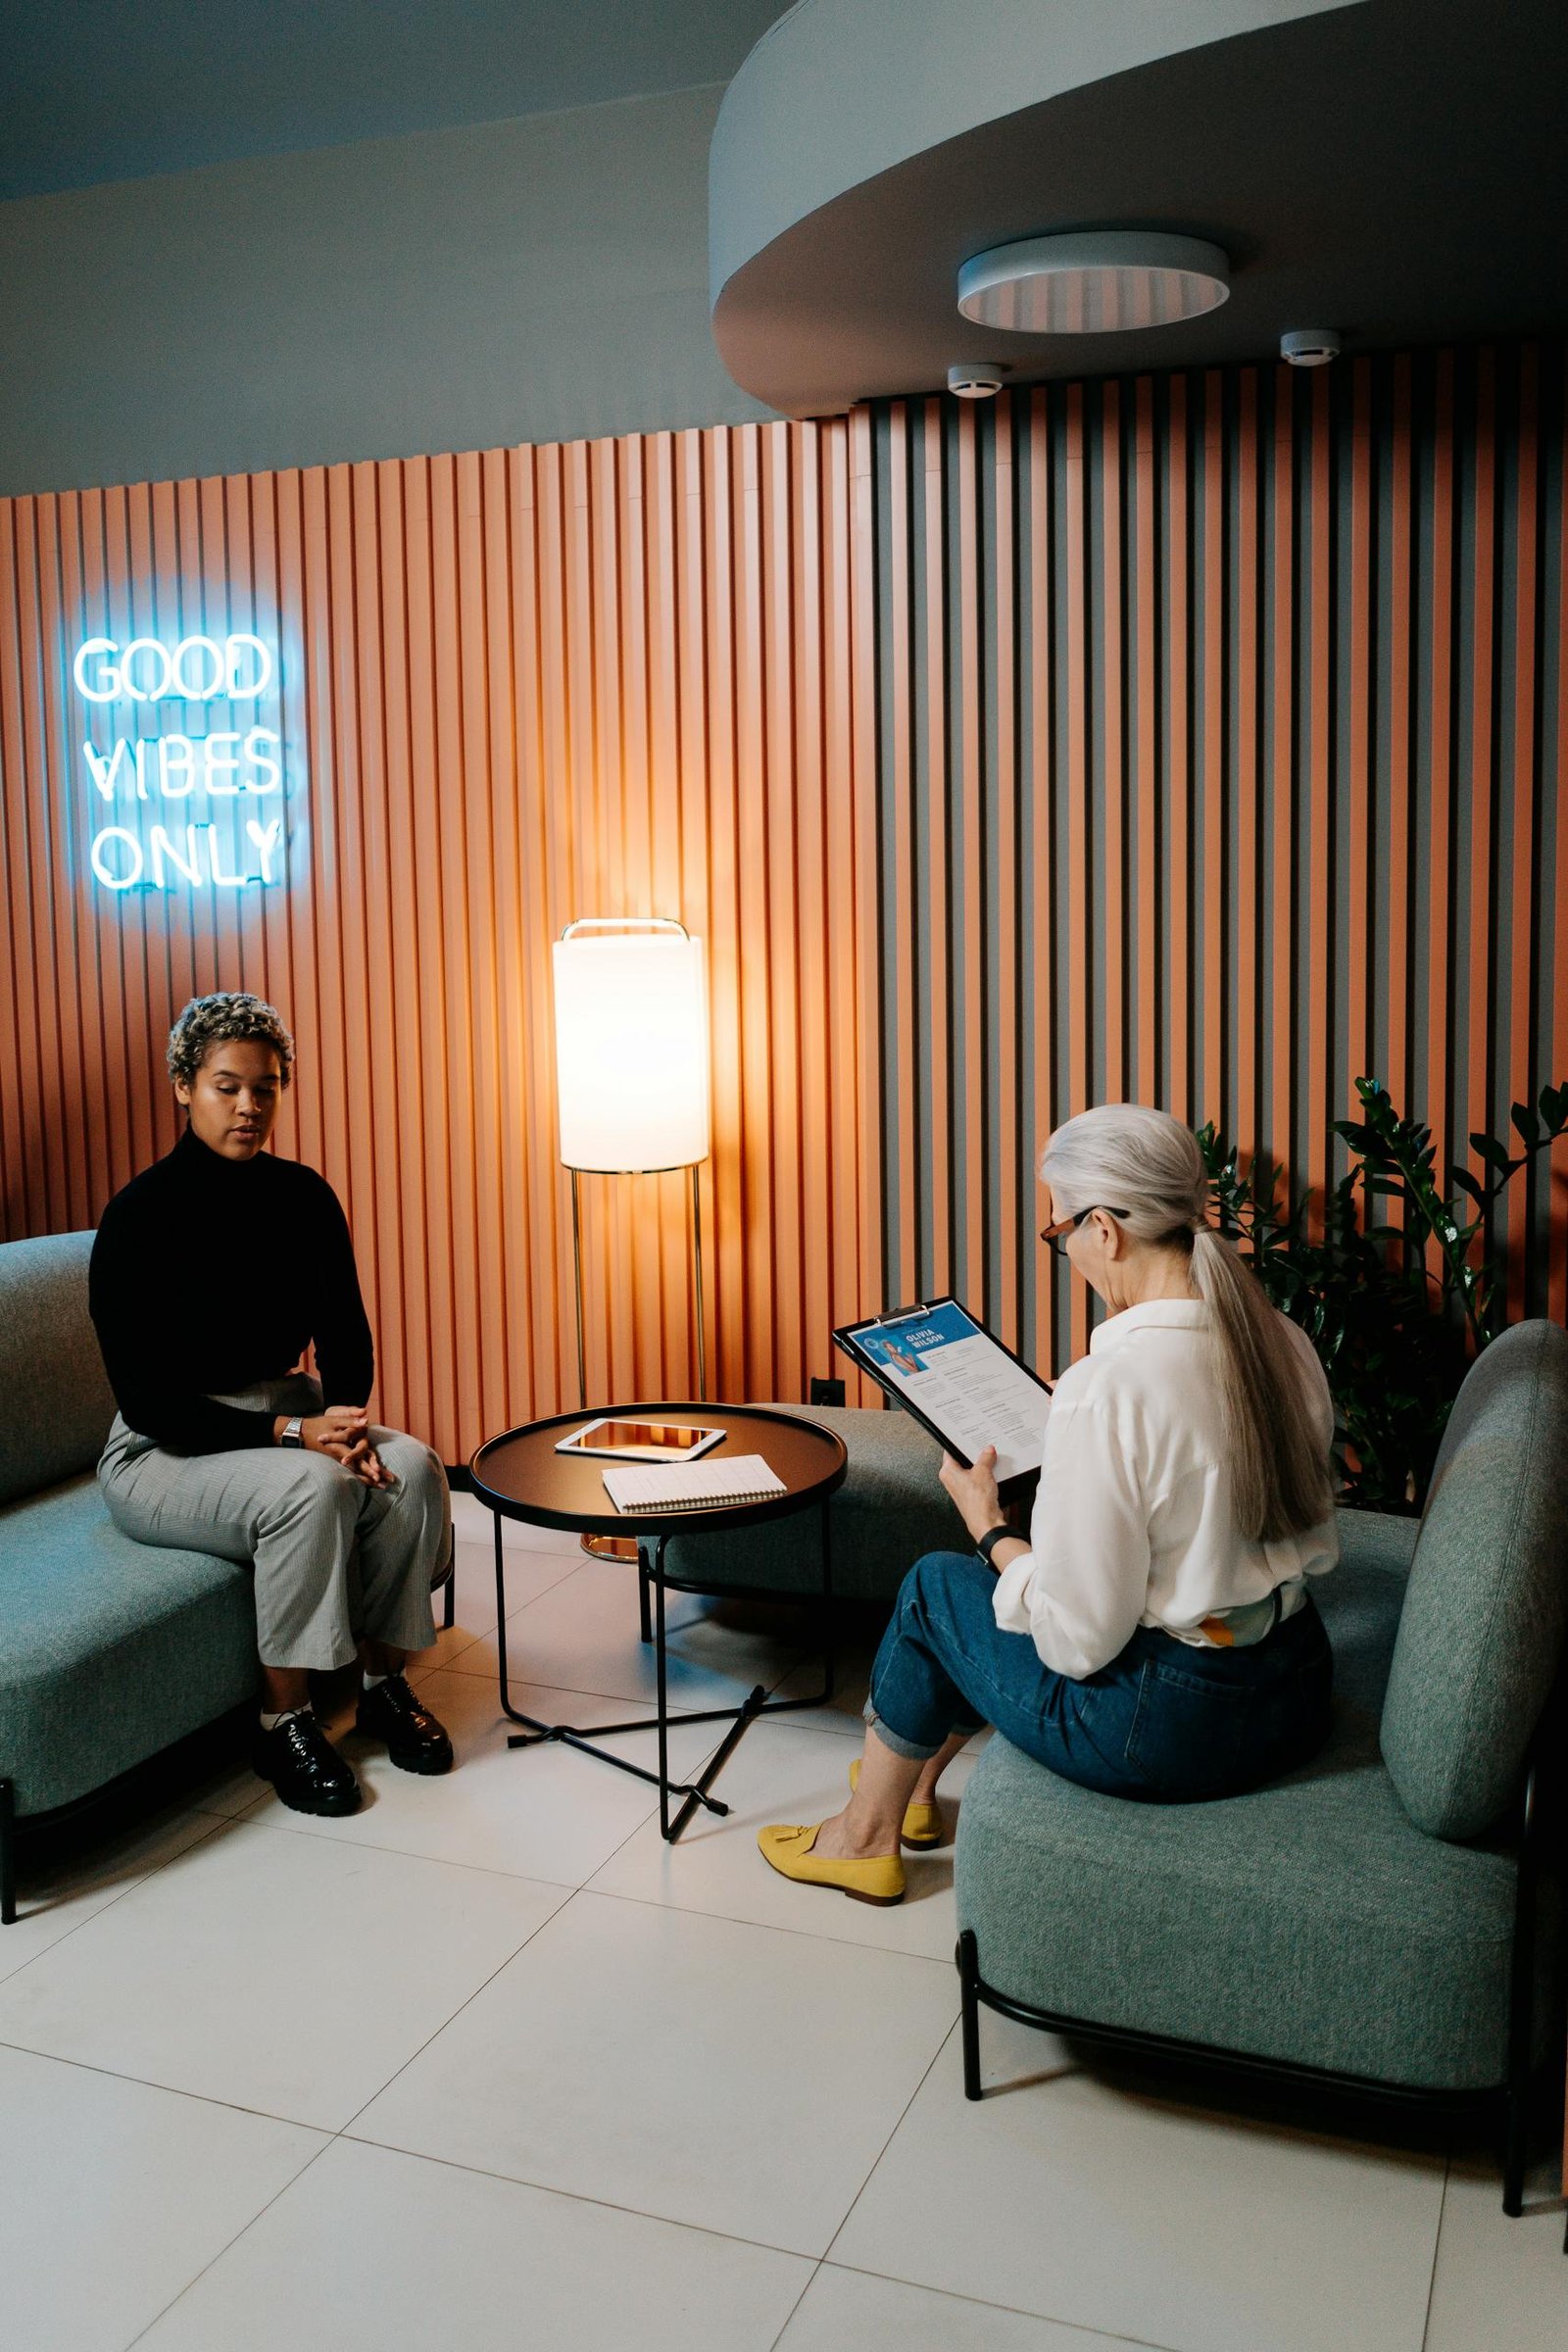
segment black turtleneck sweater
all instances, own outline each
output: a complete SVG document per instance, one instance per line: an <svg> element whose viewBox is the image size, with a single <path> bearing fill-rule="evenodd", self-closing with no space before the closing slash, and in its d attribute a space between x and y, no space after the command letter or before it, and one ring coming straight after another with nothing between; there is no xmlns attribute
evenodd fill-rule
<svg viewBox="0 0 1568 2352"><path fill-rule="evenodd" d="M214 1403L213 1395L236 1393L291 1371L312 1342L326 1403L364 1405L373 1379L373 1350L345 1215L330 1186L315 1171L265 1152L235 1163L207 1148L188 1128L174 1149L117 1194L104 1212L90 1258L89 1304L111 1385L126 1426L176 1453L199 1454L270 1445L274 1415Z"/></svg>

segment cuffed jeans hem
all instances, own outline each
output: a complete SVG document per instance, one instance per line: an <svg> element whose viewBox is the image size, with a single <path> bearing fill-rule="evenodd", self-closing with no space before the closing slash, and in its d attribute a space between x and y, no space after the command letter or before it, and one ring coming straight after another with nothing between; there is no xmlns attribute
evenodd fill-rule
<svg viewBox="0 0 1568 2352"><path fill-rule="evenodd" d="M896 1754L907 1760L925 1762L938 1753L942 1742L934 1745L912 1741L896 1733L876 1714L869 1700L862 1711L868 1727L875 1730L880 1742Z"/></svg>

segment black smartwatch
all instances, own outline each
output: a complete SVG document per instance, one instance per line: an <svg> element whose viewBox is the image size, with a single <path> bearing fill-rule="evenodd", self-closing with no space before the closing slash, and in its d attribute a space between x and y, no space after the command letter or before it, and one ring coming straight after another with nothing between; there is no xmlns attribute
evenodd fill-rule
<svg viewBox="0 0 1568 2352"><path fill-rule="evenodd" d="M993 1555L996 1546L1002 1540L1018 1536L1018 1530L1006 1524L1000 1524L988 1530L977 1542L974 1548L989 1569L994 1566Z"/></svg>

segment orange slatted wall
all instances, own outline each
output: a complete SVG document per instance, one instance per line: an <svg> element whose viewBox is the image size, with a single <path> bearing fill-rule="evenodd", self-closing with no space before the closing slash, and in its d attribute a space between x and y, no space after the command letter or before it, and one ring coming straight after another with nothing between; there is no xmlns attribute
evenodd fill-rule
<svg viewBox="0 0 1568 2352"><path fill-rule="evenodd" d="M193 991L246 986L276 1002L297 1033L300 1072L278 1144L325 1171L348 1206L379 1348L378 1409L461 1461L487 1433L576 1400L567 1179L556 1164L550 943L582 913L675 915L710 944L715 1150L702 1176L710 1381L716 1395L802 1396L808 1373L830 1369L830 1325L879 1290L881 1251L875 1042L862 1025L874 999L874 728L860 699L871 591L850 528L868 443L863 421L672 434L0 502L0 736L5 871L0 890L0 1194L5 1237L91 1225L109 1194L173 1140L176 1120L161 1061L171 1016ZM118 815L142 831L169 808L107 804L85 765L84 734L168 728L167 707L89 711L71 677L80 642L239 631L279 640L289 843L286 880L268 887L104 888L87 863L95 827ZM583 1178L590 1399L696 1393L686 1178ZM212 1235L214 1280L238 1279L224 1236Z"/></svg>
<svg viewBox="0 0 1568 2352"><path fill-rule="evenodd" d="M1295 1183L1320 1186L1345 1165L1329 1123L1356 1112L1352 1078L1374 1074L1459 1157L1473 1128L1508 1132L1508 1105L1568 1075L1568 704L1563 347L1555 344L1356 359L1316 374L1254 367L1018 392L977 411L947 400L877 404L872 430L883 752L885 1150L889 1285L906 1298L951 1286L1041 1362L1060 1364L1086 1344L1090 1304L1080 1285L1068 1300L1035 1236L1033 1166L1051 1125L1097 1100L1153 1102L1287 1162ZM1568 1146L1508 1195L1497 1228L1514 1312L1568 1311Z"/></svg>
<svg viewBox="0 0 1568 2352"><path fill-rule="evenodd" d="M1051 1124L1090 1101L1129 1096L1207 1118L1319 1185L1339 1164L1327 1131L1365 1069L1455 1151L1568 1064L1568 730L1563 353L1557 344L1355 359L1318 376L1250 368L1023 392L978 412L947 401L882 404L832 423L708 431L0 502L0 1229L7 1237L78 1226L175 1132L160 1057L170 1016L193 990L245 984L276 1000L299 1035L300 1080L281 1142L326 1171L349 1205L381 1350L379 1406L460 1461L486 1433L575 1399L567 1182L556 1164L548 948L581 913L675 914L710 942L716 1148L703 1177L711 1387L718 1396L801 1397L839 1317L952 1286L1048 1364L1083 1346L1087 1306L1055 1295L1035 1239L1033 1161ZM279 641L290 842L279 887L106 891L85 862L104 806L84 768L71 655L83 638L252 630ZM684 1180L584 1179L590 1397L689 1391L696 1379ZM1568 1150L1511 1198L1502 1228L1514 1306L1568 1313Z"/></svg>

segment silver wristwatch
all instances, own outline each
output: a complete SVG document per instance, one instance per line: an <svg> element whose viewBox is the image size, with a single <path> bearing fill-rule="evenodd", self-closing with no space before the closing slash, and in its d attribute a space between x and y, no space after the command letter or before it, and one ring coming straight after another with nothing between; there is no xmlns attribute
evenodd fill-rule
<svg viewBox="0 0 1568 2352"><path fill-rule="evenodd" d="M287 1421L278 1442L283 1446L303 1447L303 1416L297 1414Z"/></svg>

